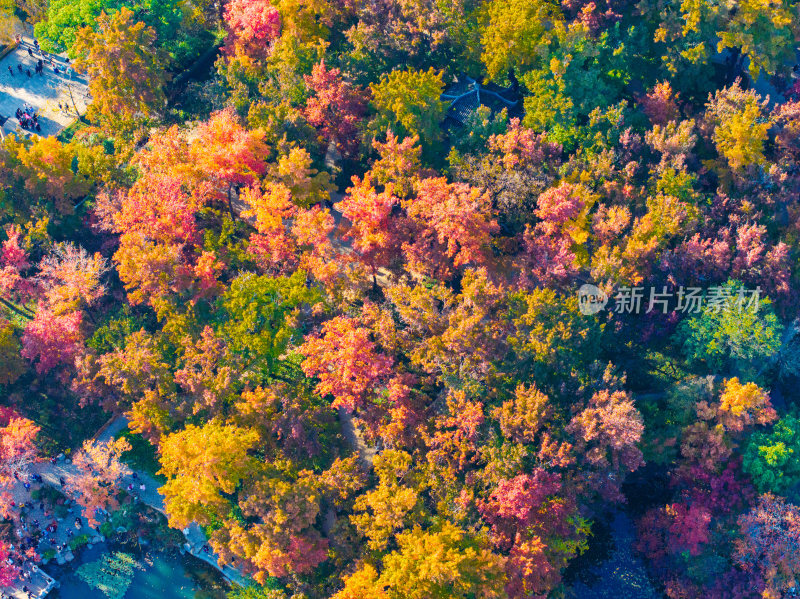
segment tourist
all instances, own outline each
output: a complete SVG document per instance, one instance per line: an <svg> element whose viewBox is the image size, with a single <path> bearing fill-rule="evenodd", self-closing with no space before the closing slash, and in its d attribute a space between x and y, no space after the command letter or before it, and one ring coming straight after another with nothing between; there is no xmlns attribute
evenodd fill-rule
<svg viewBox="0 0 800 599"><path fill-rule="evenodd" d="M32 48L27 48L27 51L30 57L34 56L33 55L33 53L31 49Z"/></svg>
<svg viewBox="0 0 800 599"><path fill-rule="evenodd" d="M140 488L140 490L144 492L146 489L146 487L144 483L142 483L139 488Z"/></svg>
<svg viewBox="0 0 800 599"><path fill-rule="evenodd" d="M28 78L30 78L32 75L30 69L26 69L26 73Z"/></svg>
<svg viewBox="0 0 800 599"><path fill-rule="evenodd" d="M19 62L17 65L18 72L22 73L23 69L22 65Z"/></svg>
<svg viewBox="0 0 800 599"><path fill-rule="evenodd" d="M65 486L65 480L63 476L60 476L59 479L60 484L62 488Z"/></svg>
<svg viewBox="0 0 800 599"><path fill-rule="evenodd" d="M14 72L11 66L9 64L8 68L9 72L13 78L14 75Z"/></svg>

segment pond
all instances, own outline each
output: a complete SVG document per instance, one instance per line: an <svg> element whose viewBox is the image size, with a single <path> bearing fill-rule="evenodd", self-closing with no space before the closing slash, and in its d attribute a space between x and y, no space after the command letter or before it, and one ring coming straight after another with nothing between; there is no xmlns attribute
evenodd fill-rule
<svg viewBox="0 0 800 599"><path fill-rule="evenodd" d="M117 545L98 544L81 552L74 561L62 566L44 566L45 570L62 585L49 595L47 599L224 599L228 587L219 573L205 563L190 556L172 552L143 551Z"/></svg>

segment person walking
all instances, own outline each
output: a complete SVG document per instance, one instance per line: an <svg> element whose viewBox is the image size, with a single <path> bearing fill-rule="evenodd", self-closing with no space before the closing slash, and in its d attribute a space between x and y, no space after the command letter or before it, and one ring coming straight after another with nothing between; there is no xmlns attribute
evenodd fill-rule
<svg viewBox="0 0 800 599"><path fill-rule="evenodd" d="M8 68L9 72L12 77L14 76L14 72L11 66L9 64Z"/></svg>

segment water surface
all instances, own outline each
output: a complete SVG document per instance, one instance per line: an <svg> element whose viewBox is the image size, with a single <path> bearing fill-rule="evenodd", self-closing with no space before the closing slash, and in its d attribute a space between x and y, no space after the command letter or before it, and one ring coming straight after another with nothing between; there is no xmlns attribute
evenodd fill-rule
<svg viewBox="0 0 800 599"><path fill-rule="evenodd" d="M209 566L192 557L175 552L141 551L123 547L100 544L90 548L86 548L71 562L63 566L51 564L43 568L62 584L49 597L61 599L224 599L227 586L220 575Z"/></svg>

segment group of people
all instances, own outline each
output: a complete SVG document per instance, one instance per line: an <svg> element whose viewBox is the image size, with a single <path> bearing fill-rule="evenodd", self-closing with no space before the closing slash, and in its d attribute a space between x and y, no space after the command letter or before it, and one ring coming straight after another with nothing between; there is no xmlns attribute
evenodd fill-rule
<svg viewBox="0 0 800 599"><path fill-rule="evenodd" d="M35 58L34 51L42 56L37 60L34 70L35 74L43 75L45 63L49 65L57 75L62 73L67 74L69 70L70 59L65 57L66 65L59 65L53 61L53 57L39 47L39 41L34 39L34 47L28 45L27 50L28 54L31 58ZM25 73L29 78L33 76L29 68L25 69L21 63L17 63L16 67L18 72L21 74ZM10 64L7 68L12 77L16 74ZM23 42L21 36L17 35L17 43L21 45Z"/></svg>
<svg viewBox="0 0 800 599"><path fill-rule="evenodd" d="M45 589L35 589L34 573L39 569L26 556L32 552L41 553L41 544L49 543L60 551L66 548L66 543L59 543L53 536L58 527L58 523L55 515L43 500L35 501L32 494L31 484L40 484L44 482L42 476L36 473L22 473L15 471L12 476L23 486L30 499L19 503L20 515L15 531L18 540L9 545L10 555L7 560L8 565L16 565L19 569L18 584L22 584L21 589L17 588L17 597L20 589L25 597L31 599L41 596ZM36 517L28 518L29 514L34 514L37 508L42 513L45 523L49 521L46 526ZM0 595L0 599L10 599L7 595Z"/></svg>
<svg viewBox="0 0 800 599"><path fill-rule="evenodd" d="M38 119L38 115L33 107L27 104L22 109L17 108L15 115L21 126L24 129L34 130L41 133L41 127Z"/></svg>

